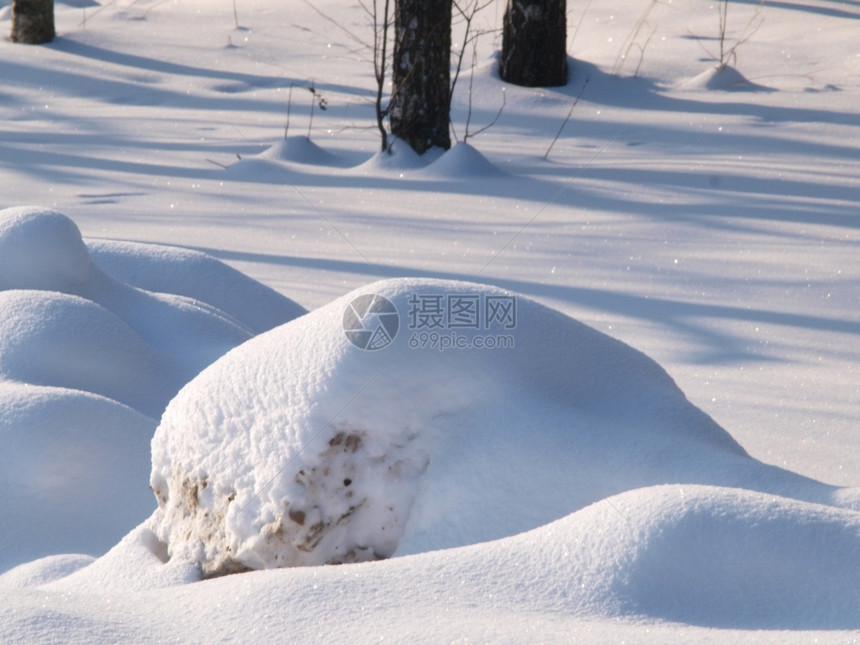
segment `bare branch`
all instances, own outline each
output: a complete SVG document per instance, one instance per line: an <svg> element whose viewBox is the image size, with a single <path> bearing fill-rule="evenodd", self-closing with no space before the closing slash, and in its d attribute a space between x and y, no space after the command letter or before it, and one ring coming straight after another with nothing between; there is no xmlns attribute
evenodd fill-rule
<svg viewBox="0 0 860 645"><path fill-rule="evenodd" d="M362 39L352 31L330 16L325 13L317 7L312 4L309 0L303 0L305 4L315 11L317 14L346 34L355 42L367 49L371 49L373 46Z"/></svg>

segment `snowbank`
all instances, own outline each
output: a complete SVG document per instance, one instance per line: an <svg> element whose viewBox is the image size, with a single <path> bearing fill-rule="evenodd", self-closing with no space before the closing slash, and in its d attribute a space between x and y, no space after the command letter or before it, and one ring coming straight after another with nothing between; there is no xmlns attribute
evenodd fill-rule
<svg viewBox="0 0 860 645"><path fill-rule="evenodd" d="M92 255L74 222L59 212L31 207L0 210L0 488L6 499L2 507L0 570L25 559L68 550L101 553L152 511L153 501L146 485L149 462L149 441L163 409L179 388L215 359L255 334L304 313L301 307L203 254L147 245L97 241ZM100 265L152 290L137 288L107 274Z"/></svg>
<svg viewBox="0 0 860 645"><path fill-rule="evenodd" d="M253 614L255 633L289 633L301 641L355 640L355 620L394 640L446 641L459 634L526 643L536 632L542 642L568 642L578 624L586 641L602 640L598 619L613 619L626 626L646 622L652 640L662 627L654 621L685 621L684 637L670 642L732 639L714 628L825 630L859 628L860 520L857 513L738 489L706 486L674 485L637 489L601 501L531 531L493 542L371 563L250 573L188 585L201 576L188 562L167 561L146 525L134 530L107 555L86 567L84 560L53 558L23 566L0 577L0 589L38 588L38 596L14 598L0 608L0 639L26 624L36 602L62 597L66 614L88 625L122 625L156 639L205 640L205 635L225 635ZM786 631L771 634L773 643L792 639ZM96 588L107 594L111 602L91 599ZM767 632L758 632L756 642L769 641ZM145 604L134 592L148 590ZM43 625L45 637L59 631ZM189 620L188 604L198 607ZM63 570L74 572L57 580Z"/></svg>
<svg viewBox="0 0 860 645"><path fill-rule="evenodd" d="M433 280L390 280L369 285L297 320L255 338L223 357L185 387L169 405L153 440L152 487L160 503L154 529L174 558L201 563L206 576L250 569L368 560L481 542L525 531L563 516L610 494L669 481L740 485L832 504L834 489L753 461L727 433L689 402L661 368L639 352L542 305L490 286ZM423 306L442 307L437 334L422 328Z"/></svg>

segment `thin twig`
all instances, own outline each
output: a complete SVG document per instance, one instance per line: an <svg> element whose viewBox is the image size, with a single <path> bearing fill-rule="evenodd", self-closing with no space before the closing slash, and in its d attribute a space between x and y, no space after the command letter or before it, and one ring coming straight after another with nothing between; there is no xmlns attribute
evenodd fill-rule
<svg viewBox="0 0 860 645"><path fill-rule="evenodd" d="M572 113L584 91L589 81L588 76L585 80L568 113L562 124L548 148L543 158L547 160L551 150L555 144L572 115Z"/></svg>
<svg viewBox="0 0 860 645"><path fill-rule="evenodd" d="M293 83L291 82L289 87L288 94L288 102L284 132L284 139L286 140L288 136L288 131L290 119L291 105L291 96L293 87Z"/></svg>

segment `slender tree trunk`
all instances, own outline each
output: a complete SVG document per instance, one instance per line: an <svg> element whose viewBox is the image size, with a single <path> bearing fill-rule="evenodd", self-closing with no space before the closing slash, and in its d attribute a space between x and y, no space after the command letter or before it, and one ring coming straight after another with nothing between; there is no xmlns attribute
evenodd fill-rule
<svg viewBox="0 0 860 645"><path fill-rule="evenodd" d="M449 127L450 117L449 104L452 0L397 0L395 8L395 34L392 77L393 85L390 112L391 133L407 143L420 155L433 146L449 149L451 145Z"/></svg>
<svg viewBox="0 0 860 645"><path fill-rule="evenodd" d="M39 44L50 42L55 37L54 8L54 0L12 0L12 21L11 40L16 43Z"/></svg>
<svg viewBox="0 0 860 645"><path fill-rule="evenodd" d="M503 22L503 34L500 73L503 80L518 85L531 87L540 86L559 86L567 84L566 21L566 0L508 0Z"/></svg>

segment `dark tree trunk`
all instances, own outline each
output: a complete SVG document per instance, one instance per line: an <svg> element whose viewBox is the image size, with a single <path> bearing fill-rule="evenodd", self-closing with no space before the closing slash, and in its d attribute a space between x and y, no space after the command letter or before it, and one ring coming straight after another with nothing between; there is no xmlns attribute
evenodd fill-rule
<svg viewBox="0 0 860 645"><path fill-rule="evenodd" d="M395 9L395 39L393 53L393 85L390 112L391 133L407 143L420 155L433 146L449 149L451 145L449 129L450 109L450 67L452 0L398 0Z"/></svg>
<svg viewBox="0 0 860 645"><path fill-rule="evenodd" d="M543 86L559 86L567 84L566 19L566 0L508 0L503 22L503 34L500 73L503 80L518 85L530 87Z"/></svg>
<svg viewBox="0 0 860 645"><path fill-rule="evenodd" d="M55 37L54 8L54 0L12 0L12 21L11 40L16 43L39 44L50 42Z"/></svg>

